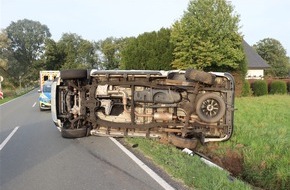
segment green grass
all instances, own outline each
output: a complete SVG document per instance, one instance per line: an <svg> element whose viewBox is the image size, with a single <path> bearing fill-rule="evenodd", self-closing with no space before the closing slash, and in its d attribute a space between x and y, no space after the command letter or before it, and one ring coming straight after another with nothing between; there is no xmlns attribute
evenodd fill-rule
<svg viewBox="0 0 290 190"><path fill-rule="evenodd" d="M0 99L0 105L9 101L15 98L16 97L5 97L4 99Z"/></svg>
<svg viewBox="0 0 290 190"><path fill-rule="evenodd" d="M290 189L290 95L269 95L258 97L245 97L236 99L235 106L238 110L235 113L235 125L233 137L228 142L213 143L209 143L205 146L199 147L198 151L208 154L212 157L217 157L223 160L227 157L229 152L234 152L241 156L241 170L237 175L237 177L255 186L265 189ZM130 138L126 140L131 143L138 143L138 149L148 156L175 178L181 179L187 186L199 189L249 189L249 187L238 181L229 183L225 174L214 168L210 168L206 166L196 157L192 157L185 155L180 150L168 145L161 145L155 141L146 139Z"/></svg>
<svg viewBox="0 0 290 190"><path fill-rule="evenodd" d="M220 143L220 147L225 148L234 147L238 144L244 147L240 150L243 155L244 161L244 170L241 176L246 180L258 186L268 189L290 189L290 153L289 149L290 145L290 96L284 95L275 95L271 96L238 98L236 102L235 107L238 109L235 114L235 132L233 138L228 142L224 144Z"/></svg>

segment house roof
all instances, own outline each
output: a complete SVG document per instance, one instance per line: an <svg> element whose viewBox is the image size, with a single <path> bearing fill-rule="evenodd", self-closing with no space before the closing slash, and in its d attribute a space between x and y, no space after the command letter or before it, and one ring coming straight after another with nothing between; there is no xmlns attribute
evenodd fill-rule
<svg viewBox="0 0 290 190"><path fill-rule="evenodd" d="M248 68L251 69L264 69L272 67L256 52L254 48L253 48L244 40L243 39L243 43L244 51L246 56L246 60L248 64Z"/></svg>

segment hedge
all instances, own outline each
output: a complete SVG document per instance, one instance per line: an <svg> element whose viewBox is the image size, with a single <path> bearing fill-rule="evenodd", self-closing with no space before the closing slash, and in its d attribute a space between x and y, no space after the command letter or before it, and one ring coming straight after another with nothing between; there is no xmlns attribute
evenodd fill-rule
<svg viewBox="0 0 290 190"><path fill-rule="evenodd" d="M258 96L267 95L268 93L268 86L266 81L264 80L257 80L253 82L252 85L253 94L256 96Z"/></svg>
<svg viewBox="0 0 290 190"><path fill-rule="evenodd" d="M251 96L253 92L252 92L250 84L251 83L247 80L245 80L242 87L242 91L241 95L244 97Z"/></svg>
<svg viewBox="0 0 290 190"><path fill-rule="evenodd" d="M278 81L273 81L270 85L270 92L268 93L273 94L286 94L287 92L287 87L286 82L277 80Z"/></svg>

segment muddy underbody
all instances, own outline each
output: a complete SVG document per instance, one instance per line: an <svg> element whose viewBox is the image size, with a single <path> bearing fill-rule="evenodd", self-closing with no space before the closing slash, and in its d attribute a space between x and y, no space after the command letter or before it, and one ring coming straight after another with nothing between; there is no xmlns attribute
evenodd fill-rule
<svg viewBox="0 0 290 190"><path fill-rule="evenodd" d="M119 71L121 70L108 71L90 70L92 71L74 70L62 71L60 77L56 80L53 95L53 107L54 121L62 130L63 137L73 138L91 135L121 137L126 136L139 137L158 138L165 142L170 143L178 147L194 149L199 141L203 143L215 141L223 141L227 140L231 137L233 130L234 92L234 83L231 75L222 73L208 73L194 70L165 72L157 71Z"/></svg>

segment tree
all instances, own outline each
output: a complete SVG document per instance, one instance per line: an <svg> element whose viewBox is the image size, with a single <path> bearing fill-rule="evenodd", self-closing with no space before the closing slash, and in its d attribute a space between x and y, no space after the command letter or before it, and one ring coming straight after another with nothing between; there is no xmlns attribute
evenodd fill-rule
<svg viewBox="0 0 290 190"><path fill-rule="evenodd" d="M266 75L270 75L276 77L286 77L288 74L289 57L287 57L285 48L282 45L278 40L271 38L264 38L266 39L261 40L255 44L254 45L253 47L255 48L257 52L271 67L269 70L266 70Z"/></svg>
<svg viewBox="0 0 290 190"><path fill-rule="evenodd" d="M58 43L51 39L47 39L45 45L45 50L44 59L45 61L44 70L57 70L61 69L62 64L65 62L65 55L64 51L61 51L59 46Z"/></svg>
<svg viewBox="0 0 290 190"><path fill-rule="evenodd" d="M100 41L98 43L99 48L101 52L102 56L101 63L102 61L102 67L106 69L114 69L119 68L120 60L120 50L121 44L123 41L123 39L113 38L114 37L110 37Z"/></svg>
<svg viewBox="0 0 290 190"><path fill-rule="evenodd" d="M290 77L290 57L288 57L288 63L287 67L288 69L287 68L288 72L288 77ZM290 85L289 84L289 86L290 86Z"/></svg>
<svg viewBox="0 0 290 190"><path fill-rule="evenodd" d="M10 41L8 38L7 33L6 35L5 31L1 30L0 35L0 75L8 75L8 59L10 55L10 51L9 53L8 48L9 47L11 42Z"/></svg>
<svg viewBox="0 0 290 190"><path fill-rule="evenodd" d="M140 35L136 38L132 38L128 39L124 46L121 53L122 55L122 68L127 69L142 69L147 70L145 69L156 70L168 70L172 68L170 64L173 59L172 51L173 53L173 46L170 42L170 29L161 28L160 30L156 32L154 31L149 33L147 32Z"/></svg>
<svg viewBox="0 0 290 190"><path fill-rule="evenodd" d="M59 41L56 47L53 47L53 43L51 49L53 57L50 58L53 60L63 60L63 64L58 62L58 64L61 64L61 69L70 69L91 68L95 67L98 62L98 56L96 53L96 48L95 44L86 40L85 40L80 36L76 34L70 33L65 33Z"/></svg>
<svg viewBox="0 0 290 190"><path fill-rule="evenodd" d="M234 14L234 9L230 2L223 0L191 0L186 11L180 21L175 22L172 27L171 40L175 47L173 52L175 59L172 63L173 68L183 69L192 68L209 71L211 70L218 71L226 71L238 69L240 66L245 64L244 58L244 54L242 46L242 38L238 31L239 27L239 15Z"/></svg>
<svg viewBox="0 0 290 190"><path fill-rule="evenodd" d="M8 71L13 74L16 78L22 77L22 80L26 80L28 81L37 79L38 74L35 72L39 72L35 68L38 63L39 63L44 50L44 44L46 39L48 39L51 35L47 26L43 25L39 22L26 19L16 21L12 22L5 30L9 39L11 42L7 50L12 53L13 61L12 60L8 62Z"/></svg>

